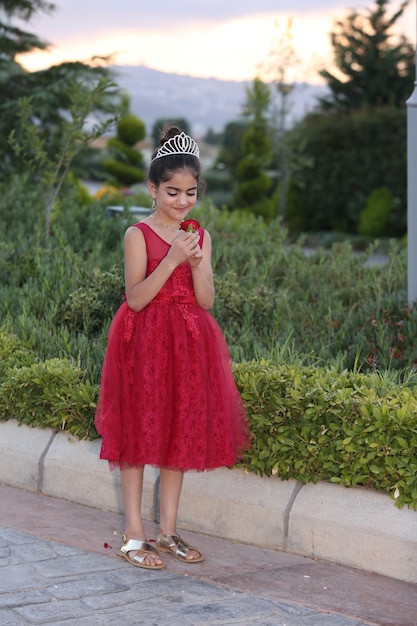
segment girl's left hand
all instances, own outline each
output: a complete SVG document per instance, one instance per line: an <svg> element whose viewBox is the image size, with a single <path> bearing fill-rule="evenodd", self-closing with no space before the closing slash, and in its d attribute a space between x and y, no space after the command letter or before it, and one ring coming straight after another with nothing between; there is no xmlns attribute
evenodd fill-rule
<svg viewBox="0 0 417 626"><path fill-rule="evenodd" d="M195 267L199 265L203 259L203 255L202 250L199 244L200 240L200 236L199 236L198 232L187 232L185 237L185 241L189 242L190 246L188 260L191 266L191 267Z"/></svg>
<svg viewBox="0 0 417 626"><path fill-rule="evenodd" d="M201 248L199 244L200 238L198 232L186 232L182 240L185 250L187 254L187 258L192 268L197 266L202 262L203 254Z"/></svg>
<svg viewBox="0 0 417 626"><path fill-rule="evenodd" d="M198 252L199 246L198 244L199 240L199 235L194 233L186 233L182 231L171 241L171 246L166 257L174 260L176 266L193 257L196 252Z"/></svg>
<svg viewBox="0 0 417 626"><path fill-rule="evenodd" d="M197 267L202 261L203 257L203 253L201 248L199 244L198 243L194 253L193 254L188 260L192 268L193 267Z"/></svg>

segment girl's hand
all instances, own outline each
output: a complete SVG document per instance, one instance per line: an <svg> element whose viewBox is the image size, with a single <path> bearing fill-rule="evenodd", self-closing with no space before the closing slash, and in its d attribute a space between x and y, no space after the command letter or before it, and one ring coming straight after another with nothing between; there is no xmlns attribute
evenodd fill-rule
<svg viewBox="0 0 417 626"><path fill-rule="evenodd" d="M191 256L188 260L192 268L196 267L202 262L203 258L203 253L201 247L197 244L197 249L193 256Z"/></svg>
<svg viewBox="0 0 417 626"><path fill-rule="evenodd" d="M202 257L202 252L199 243L200 237L198 233L188 232L181 231L174 239L171 244L171 246L167 256L175 261L177 266L187 260L194 266L200 264Z"/></svg>

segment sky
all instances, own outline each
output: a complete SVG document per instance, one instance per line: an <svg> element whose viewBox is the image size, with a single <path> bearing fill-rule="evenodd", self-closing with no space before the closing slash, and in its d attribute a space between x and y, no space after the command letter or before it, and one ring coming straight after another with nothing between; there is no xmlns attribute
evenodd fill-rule
<svg viewBox="0 0 417 626"><path fill-rule="evenodd" d="M375 6L375 0L240 0L136 0L51 0L57 9L51 14L39 13L24 28L52 44L49 51L27 55L19 59L28 70L37 70L65 61L86 60L94 56L114 55L113 63L119 65L142 65L164 72L227 80L251 80L265 69L272 50L277 48L291 21L292 46L296 54L296 61L287 65L285 80L319 82L318 70L325 65L328 69L332 56L329 35L336 20L341 19L352 9L366 13ZM414 45L416 40L416 0L411 1L400 23L400 30ZM389 14L401 5L401 0L390 0Z"/></svg>

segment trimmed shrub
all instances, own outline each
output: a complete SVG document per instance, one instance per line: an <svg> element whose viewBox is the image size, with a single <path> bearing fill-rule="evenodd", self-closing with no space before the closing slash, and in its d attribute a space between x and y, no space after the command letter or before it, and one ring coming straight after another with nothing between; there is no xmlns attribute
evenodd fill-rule
<svg viewBox="0 0 417 626"><path fill-rule="evenodd" d="M249 414L253 441L253 448L246 453L243 465L256 474L299 480L304 483L326 480L347 486L362 485L389 493L399 507L407 505L417 511L417 392L415 387L397 385L388 378L375 374L367 376L358 373L325 368L284 365L278 366L268 360L235 365L235 379Z"/></svg>
<svg viewBox="0 0 417 626"><path fill-rule="evenodd" d="M116 126L118 138L119 138L121 142L129 146L132 146L144 139L146 135L146 128L144 122L139 118L133 114L127 114L118 121Z"/></svg>
<svg viewBox="0 0 417 626"><path fill-rule="evenodd" d="M106 171L112 176L113 182L118 185L124 185L129 186L144 180L145 174L142 164L143 160L142 155L139 151L134 148L134 145L145 137L146 131L144 123L133 114L127 114L117 122L117 136L109 140L108 147L111 156L103 161L103 165Z"/></svg>
<svg viewBox="0 0 417 626"><path fill-rule="evenodd" d="M123 143L118 137L114 137L109 140L107 145L121 160L125 159L127 163L134 166L138 166L142 165L143 161L143 157L141 153L137 150L127 144Z"/></svg>
<svg viewBox="0 0 417 626"><path fill-rule="evenodd" d="M115 159L105 159L103 165L106 170L118 184L129 186L144 180L144 171L134 166Z"/></svg>
<svg viewBox="0 0 417 626"><path fill-rule="evenodd" d="M9 369L5 378L0 385L0 420L16 419L23 424L56 430L66 430L80 439L97 437L93 423L98 389L87 380L85 374L79 369L66 360L60 359L50 359L40 363L33 363L27 366Z"/></svg>
<svg viewBox="0 0 417 626"><path fill-rule="evenodd" d="M392 209L394 203L394 199L388 188L383 187L378 189L373 190L369 196L365 207L361 212L359 216L359 223L358 232L363 235L375 237L386 237L391 235L390 221Z"/></svg>

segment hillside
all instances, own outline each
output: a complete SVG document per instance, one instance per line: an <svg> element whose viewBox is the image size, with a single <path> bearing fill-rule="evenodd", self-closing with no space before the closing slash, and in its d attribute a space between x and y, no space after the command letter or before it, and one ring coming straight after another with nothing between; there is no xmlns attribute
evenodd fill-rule
<svg viewBox="0 0 417 626"><path fill-rule="evenodd" d="M192 131L197 137L201 137L209 128L220 132L228 122L239 118L245 98L245 88L251 84L249 82L227 81L211 78L201 78L184 75L163 73L143 66L114 66L113 68L117 73L117 83L131 95L131 110L144 121L149 134L156 118L185 117L191 125ZM292 119L300 118L315 105L317 97L325 93L326 87L301 83L295 91L293 98Z"/></svg>

